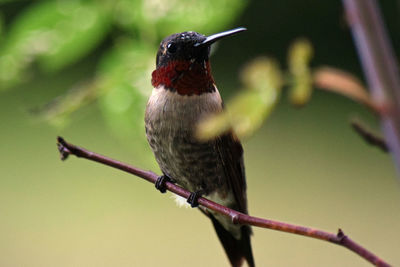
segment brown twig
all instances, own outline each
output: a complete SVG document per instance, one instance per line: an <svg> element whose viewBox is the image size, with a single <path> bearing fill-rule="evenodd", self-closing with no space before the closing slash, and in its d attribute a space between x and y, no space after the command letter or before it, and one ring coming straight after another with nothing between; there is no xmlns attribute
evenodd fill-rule
<svg viewBox="0 0 400 267"><path fill-rule="evenodd" d="M364 105L377 114L381 116L381 109L371 98L367 90L360 80L355 76L350 73L343 70L327 66L323 66L317 68L314 72L313 77L313 81L316 88L337 93L345 96L351 99Z"/></svg>
<svg viewBox="0 0 400 267"><path fill-rule="evenodd" d="M355 132L359 134L368 144L378 147L384 152L388 152L389 149L384 139L381 137L372 132L371 130L366 128L360 121L353 119L350 123Z"/></svg>
<svg viewBox="0 0 400 267"><path fill-rule="evenodd" d="M343 246L351 250L376 266L388 267L390 265L346 236L341 229L335 234L307 227L301 226L250 216L236 211L211 201L201 196L198 200L199 205L220 213L231 218L233 223L250 225L258 227L265 228L301 235L326 241ZM62 137L57 137L57 144L62 160L66 160L69 155L74 155L78 157L84 158L110 166L135 175L144 179L154 184L158 177L154 172L142 170L121 162L98 154L66 142ZM189 198L190 192L170 182L166 182L166 188L170 191L182 197Z"/></svg>

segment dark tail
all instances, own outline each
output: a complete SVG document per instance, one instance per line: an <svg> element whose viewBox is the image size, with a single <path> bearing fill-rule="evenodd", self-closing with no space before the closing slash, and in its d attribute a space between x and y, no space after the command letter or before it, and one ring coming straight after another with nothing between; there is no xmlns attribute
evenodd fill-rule
<svg viewBox="0 0 400 267"><path fill-rule="evenodd" d="M232 266L237 267L242 266L244 258L250 267L255 267L250 240L251 231L250 227L245 225L241 227L241 239L239 240L232 236L230 232L225 229L211 214L208 214L209 218L211 219L217 234L220 240L229 259Z"/></svg>

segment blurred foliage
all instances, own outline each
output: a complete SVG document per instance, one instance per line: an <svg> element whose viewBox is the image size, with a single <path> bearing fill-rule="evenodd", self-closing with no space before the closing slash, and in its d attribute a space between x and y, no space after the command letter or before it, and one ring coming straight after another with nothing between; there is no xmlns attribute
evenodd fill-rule
<svg viewBox="0 0 400 267"><path fill-rule="evenodd" d="M244 67L241 75L241 79L245 89L237 96L230 101L228 103L225 111L219 114L213 115L199 123L197 131L198 138L201 140L207 140L215 137L231 129L240 137L248 136L261 126L262 122L267 118L277 104L283 84L289 84L291 87L289 96L292 104L299 106L303 105L310 99L312 90L312 72L309 65L313 52L311 44L307 39L299 39L294 42L289 49L288 56L289 75L284 76L276 61L263 57L256 58Z"/></svg>
<svg viewBox="0 0 400 267"><path fill-rule="evenodd" d="M168 1L152 0L87 1L81 0L34 1L20 13L3 29L0 17L0 86L0 90L12 88L24 81L28 81L35 62L44 75L59 72L69 66L82 60L107 40L107 47L98 60L95 74L83 81L77 81L72 88L43 107L36 110L39 117L58 127L67 125L71 114L91 103L96 102L108 124L115 134L124 137L128 136L136 140L135 146L146 144L143 132L136 129L143 129L143 120L146 101L151 91L150 77L154 66L154 60L159 41L169 34L190 29L205 33L213 33L227 28L244 8L247 2L239 0L195 0L191 1L179 0ZM348 75L329 69L318 69L315 76L309 66L313 53L312 43L305 39L298 39L290 47L288 53L288 72L281 70L274 60L263 57L256 58L244 67L241 76L244 90L228 102L226 111L207 119L200 124L197 132L200 139L209 139L232 128L241 137L248 136L258 129L274 108L279 98L282 85L287 84L290 90L289 98L294 105L301 106L308 102L311 97L313 82L325 89L336 91L368 105L373 106L363 87Z"/></svg>
<svg viewBox="0 0 400 267"><path fill-rule="evenodd" d="M300 39L295 41L292 45L289 50L288 58L288 62L289 70L292 76L292 86L290 92L290 99L292 103L297 106L301 106L308 102L311 96L312 90L312 78L311 71L309 67L309 63L312 57L313 51L312 45L308 40L304 39Z"/></svg>
<svg viewBox="0 0 400 267"><path fill-rule="evenodd" d="M259 57L247 64L244 68L241 76L244 87L240 94L229 101L224 112L211 116L203 121L198 125L197 134L198 138L202 140L210 139L232 128L239 137L248 136L261 126L261 124L267 117L273 109L279 99L282 83L282 75L277 63L273 60L263 57Z"/></svg>
<svg viewBox="0 0 400 267"><path fill-rule="evenodd" d="M4 22L3 19L3 15L0 11L0 43L2 40L3 34L3 30L4 24L3 26Z"/></svg>
<svg viewBox="0 0 400 267"><path fill-rule="evenodd" d="M124 40L115 46L113 50L106 54L100 63L97 75L98 83L98 89L105 94L99 100L101 110L114 133L132 137L137 142L133 145L147 144L144 138L143 132L136 129L144 129L144 112L148 96L151 91L151 86L149 80L150 74L154 66L154 50L143 43L136 42L132 40Z"/></svg>
<svg viewBox="0 0 400 267"><path fill-rule="evenodd" d="M310 100L314 84L320 89L332 91L343 95L361 103L367 106L373 110L379 112L379 106L374 104L370 98L365 88L357 78L349 73L329 67L320 67L314 70L309 66L313 55L313 49L311 43L307 40L302 38L294 41L290 47L288 53L288 71L281 70L275 60L270 59L263 57L256 58L245 66L241 74L241 78L244 88L239 94L228 102L224 111L218 114L210 116L199 123L197 130L197 137L201 140L208 140L230 130L234 130L239 137L245 137L250 135L261 126L262 122L266 120L278 102L282 86L287 84L289 91L289 99L292 104L296 106L304 106ZM282 73L288 73L284 76Z"/></svg>
<svg viewBox="0 0 400 267"><path fill-rule="evenodd" d="M63 95L56 98L42 107L38 108L32 110L32 114L36 115L38 117L47 121L54 126L59 127L64 127L69 121L71 114L76 111L81 107L92 102L97 98L98 92L97 87L94 83L90 81L91 82L83 82L80 84L78 84Z"/></svg>
<svg viewBox="0 0 400 267"><path fill-rule="evenodd" d="M23 12L18 17L11 25L0 48L0 69L2 69L0 80L0 88L7 88L17 84L24 77L23 74L33 61L38 61L40 67L45 71L56 71L76 61L93 49L98 42L103 39L108 30L110 17L100 6L94 3L83 1L46 1L34 4Z"/></svg>
<svg viewBox="0 0 400 267"><path fill-rule="evenodd" d="M106 38L112 40L111 44L107 41L108 47L99 60L93 80L77 81L74 87L35 112L43 119L57 126L65 126L70 115L84 106L96 100L111 129L120 136L136 136L139 143L144 143L144 136L136 131L143 128L143 114L146 101L151 91L150 77L154 66L156 50L161 39L170 34L190 29L207 34L226 29L242 11L248 1L236 0L195 0L191 1L181 0L166 1L154 0L124 0L112 1L58 0L54 1L33 1L25 8L2 30L0 16L0 90L14 88L22 82L28 82L34 71L34 62L38 66L40 71L46 75L61 71L67 67L82 60L105 42Z"/></svg>
<svg viewBox="0 0 400 267"><path fill-rule="evenodd" d="M319 89L330 91L343 95L366 106L379 115L388 108L379 103L374 103L365 87L357 77L345 71L330 67L319 67L314 70L309 66L313 55L313 48L310 42L306 39L301 38L293 42L288 51L288 71L280 70L277 63L273 60L263 57L257 58L245 66L241 76L244 89L239 95L235 97L227 103L225 111L221 113L212 115L199 123L197 131L197 137L201 140L206 140L211 139L223 133L233 129L239 137L243 137L251 135L254 131L260 127L262 123L269 115L276 105L280 95L281 88L284 84L288 86L289 92L289 99L292 104L299 107L304 105L309 102L314 86ZM288 75L281 75L284 71Z"/></svg>

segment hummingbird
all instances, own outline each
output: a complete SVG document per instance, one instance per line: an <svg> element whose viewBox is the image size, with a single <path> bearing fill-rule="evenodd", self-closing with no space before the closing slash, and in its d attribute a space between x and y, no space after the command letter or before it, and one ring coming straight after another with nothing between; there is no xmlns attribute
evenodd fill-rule
<svg viewBox="0 0 400 267"><path fill-rule="evenodd" d="M156 180L155 187L163 193L166 191L165 182L170 181L179 185L191 192L187 201L193 208L198 206L197 200L201 195L213 201L243 213L248 213L247 204L246 185L242 144L231 130L209 141L199 141L196 137L196 127L199 121L223 110L223 102L212 75L209 58L211 45L222 38L230 36L246 30L244 27L231 30L207 36L191 31L173 34L165 38L160 44L156 59L156 68L152 73L152 84L154 88L146 106L145 117L145 127L147 139L163 174ZM241 266L245 259L249 266L255 266L250 242L251 228L246 225L236 225L227 217L200 206L201 211L210 218L232 266Z"/></svg>

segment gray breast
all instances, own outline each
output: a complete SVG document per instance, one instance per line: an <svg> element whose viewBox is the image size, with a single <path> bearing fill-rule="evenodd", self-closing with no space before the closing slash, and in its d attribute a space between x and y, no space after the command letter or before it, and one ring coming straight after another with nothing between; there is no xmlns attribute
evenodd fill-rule
<svg viewBox="0 0 400 267"><path fill-rule="evenodd" d="M145 120L147 138L162 172L170 177L185 188L191 191L204 190L206 195L218 188L227 186L224 177L223 167L219 157L218 151L214 148L214 142L200 142L194 138L193 130L196 124L201 118L209 114L222 110L222 102L219 94L217 90L212 93L206 93L199 96L183 96L162 88L154 89L147 105Z"/></svg>

